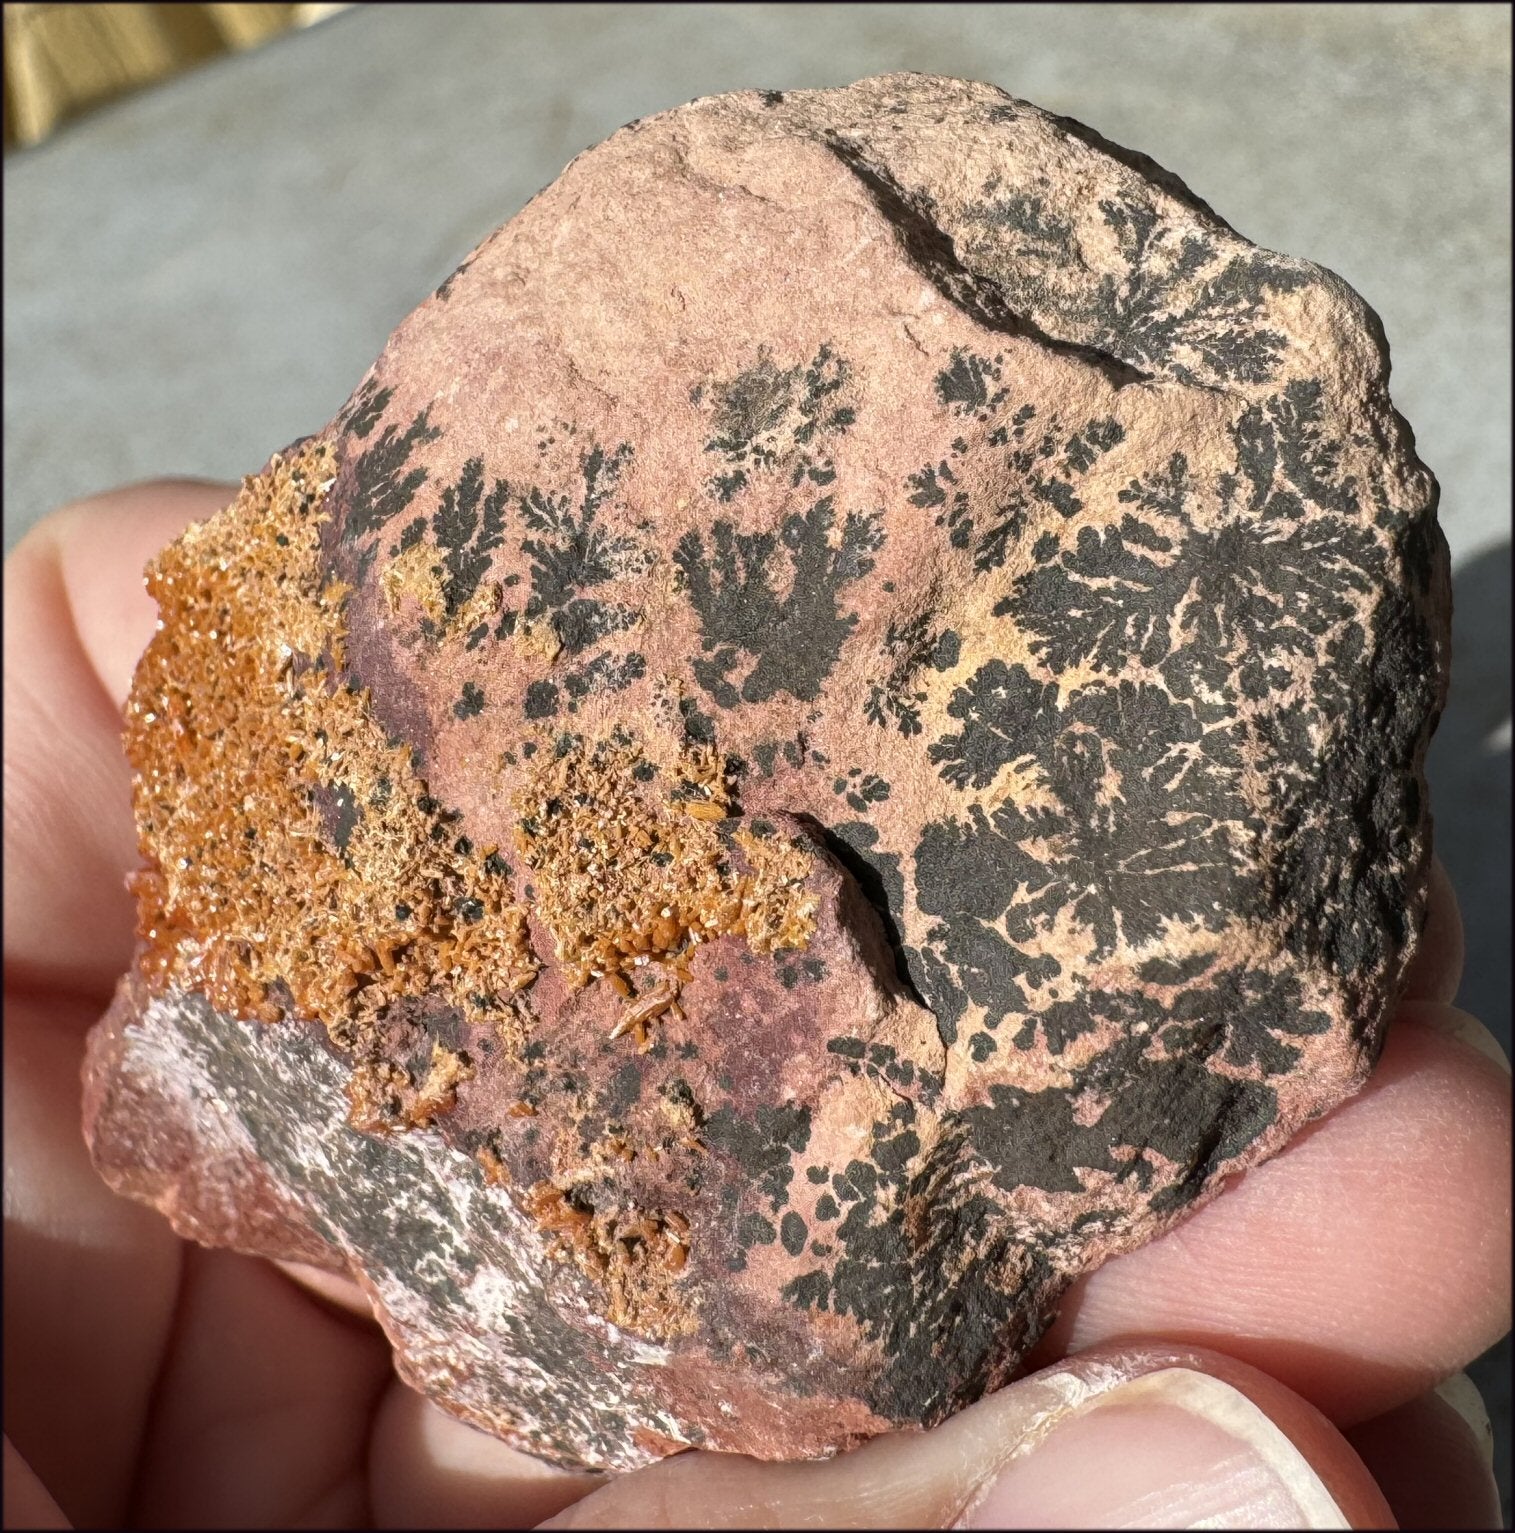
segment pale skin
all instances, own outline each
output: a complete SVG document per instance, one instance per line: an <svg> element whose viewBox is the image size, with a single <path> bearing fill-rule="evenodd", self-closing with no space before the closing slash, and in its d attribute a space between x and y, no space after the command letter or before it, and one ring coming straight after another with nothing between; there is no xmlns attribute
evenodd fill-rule
<svg viewBox="0 0 1515 1533"><path fill-rule="evenodd" d="M182 1243L158 1214L114 1196L92 1171L81 1137L79 1068L84 1038L131 958L133 914L122 882L137 860L118 713L156 614L140 580L145 560L183 527L227 503L230 486L163 481L122 490L64 510L40 525L5 563L5 1179L6 1525L531 1526L558 1513L598 1525L850 1525L859 1520L948 1524L964 1510L960 1482L892 1483L892 1442L827 1466L783 1466L693 1453L615 1481L554 1471L449 1418L395 1379L387 1345L358 1290L345 1279ZM1438 867L1428 928L1379 1068L1368 1087L1173 1233L1079 1282L1029 1367L1042 1370L1094 1347L1118 1363L1151 1342L1199 1349L1188 1366L1224 1375L1232 1367L1362 1525L1384 1525L1378 1486L1407 1525L1493 1526L1488 1475L1467 1427L1430 1392L1507 1331L1510 1299L1508 1066L1488 1031L1453 1006L1463 958L1456 898ZM914 1439L971 1454L971 1411L955 1437Z"/></svg>

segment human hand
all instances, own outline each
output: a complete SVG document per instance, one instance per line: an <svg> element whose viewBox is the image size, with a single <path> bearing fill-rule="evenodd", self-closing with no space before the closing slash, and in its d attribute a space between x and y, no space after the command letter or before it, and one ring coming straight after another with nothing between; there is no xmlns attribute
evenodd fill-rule
<svg viewBox="0 0 1515 1533"><path fill-rule="evenodd" d="M1022 1379L929 1433L893 1435L827 1464L771 1464L695 1451L616 1479L556 1471L453 1419L397 1381L384 1339L356 1285L309 1270L184 1244L158 1214L112 1195L91 1168L79 1128L82 1041L131 958L133 917L122 879L137 861L118 711L156 617L139 575L152 552L232 498L230 487L181 482L138 486L73 507L42 524L7 561L5 577L6 1526L121 1525L529 1526L556 1513L561 1526L1393 1526L1498 1527L1498 1504L1482 1443L1435 1388L1505 1332L1509 1322L1509 1073L1496 1042L1453 1006L1463 951L1455 899L1438 869L1428 930L1380 1065L1366 1089L1173 1232L1078 1282Z"/></svg>

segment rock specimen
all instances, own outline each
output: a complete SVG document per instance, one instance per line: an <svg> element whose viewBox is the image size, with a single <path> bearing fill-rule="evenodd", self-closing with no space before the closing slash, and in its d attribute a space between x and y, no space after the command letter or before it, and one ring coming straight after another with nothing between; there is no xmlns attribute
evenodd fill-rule
<svg viewBox="0 0 1515 1533"><path fill-rule="evenodd" d="M774 1457L825 1455L886 1429L934 1422L1006 1380L1074 1277L1160 1233L1364 1082L1424 916L1429 825L1420 765L1445 689L1447 580L1433 485L1386 393L1387 353L1377 318L1330 272L1250 246L1155 164L984 85L898 74L834 91L722 95L627 127L576 161L404 322L338 418L248 480L236 504L159 556L150 578L164 621L140 665L127 717L141 835L141 961L91 1042L85 1124L101 1174L199 1240L349 1270L374 1298L405 1378L466 1419L557 1462L625 1469L692 1443Z"/></svg>

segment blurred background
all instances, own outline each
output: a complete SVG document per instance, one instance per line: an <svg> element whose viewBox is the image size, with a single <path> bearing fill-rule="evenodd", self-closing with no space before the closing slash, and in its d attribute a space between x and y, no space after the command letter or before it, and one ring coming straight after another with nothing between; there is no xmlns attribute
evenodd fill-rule
<svg viewBox="0 0 1515 1533"><path fill-rule="evenodd" d="M4 547L57 503L161 473L236 478L333 416L393 328L481 238L557 175L570 158L630 119L732 88L827 86L905 68L987 80L1156 158L1251 240L1336 270L1380 313L1394 353L1394 397L1443 487L1442 520L1454 557L1454 687L1430 760L1439 849L1462 896L1469 961L1460 1001L1510 1045L1511 508L1510 503L1511 9L1502 5L969 5L5 5ZM1472 1370L1490 1406L1508 1518L1509 1344Z"/></svg>

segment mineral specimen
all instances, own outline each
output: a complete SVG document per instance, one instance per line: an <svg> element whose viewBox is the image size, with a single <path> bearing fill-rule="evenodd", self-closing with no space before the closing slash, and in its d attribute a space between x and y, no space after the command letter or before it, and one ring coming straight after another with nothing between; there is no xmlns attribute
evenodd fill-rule
<svg viewBox="0 0 1515 1533"><path fill-rule="evenodd" d="M350 1271L373 1298L405 1378L456 1414L558 1463L625 1469L692 1443L774 1457L825 1455L889 1428L933 1423L1006 1380L1075 1276L1159 1234L1364 1082L1424 916L1429 827L1420 765L1445 686L1447 579L1432 482L1386 392L1387 352L1377 318L1330 272L1250 246L1157 165L985 85L898 74L831 91L723 95L629 126L577 160L405 321L335 421L271 461L228 509L160 555L149 579L164 619L138 670L127 718L141 845L141 960L91 1041L85 1125L101 1174L199 1240Z"/></svg>

